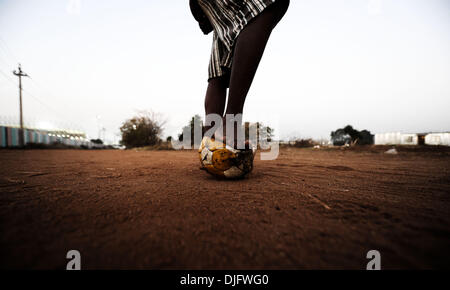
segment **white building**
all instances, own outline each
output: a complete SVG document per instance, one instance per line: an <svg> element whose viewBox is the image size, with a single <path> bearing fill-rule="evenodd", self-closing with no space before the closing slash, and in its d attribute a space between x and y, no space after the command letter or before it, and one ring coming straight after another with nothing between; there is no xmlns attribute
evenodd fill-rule
<svg viewBox="0 0 450 290"><path fill-rule="evenodd" d="M418 145L419 143L419 138L418 134L408 133L403 133L398 132L394 133L381 133L375 134L374 140L374 144L377 145Z"/></svg>
<svg viewBox="0 0 450 290"><path fill-rule="evenodd" d="M375 134L374 141L374 145L437 145L450 146L450 133L428 133L424 134L408 133L404 133L397 132L393 133L381 133Z"/></svg>
<svg viewBox="0 0 450 290"><path fill-rule="evenodd" d="M450 146L450 133L430 133L425 136L425 144L430 145L439 145Z"/></svg>

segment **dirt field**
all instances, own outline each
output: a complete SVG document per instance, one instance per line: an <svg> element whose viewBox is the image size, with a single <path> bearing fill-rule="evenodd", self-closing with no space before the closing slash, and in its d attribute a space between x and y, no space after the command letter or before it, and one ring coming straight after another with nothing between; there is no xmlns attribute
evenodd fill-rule
<svg viewBox="0 0 450 290"><path fill-rule="evenodd" d="M1 268L65 269L67 250L80 250L83 269L288 269L366 269L366 253L372 249L380 250L382 268L450 268L450 151L399 149L399 155L383 154L385 150L373 149L355 151L300 149L282 149L279 159L272 161L255 160L255 168L250 178L238 181L217 180L198 168L199 162L195 152L161 151L13 150L0 150L0 236Z"/></svg>

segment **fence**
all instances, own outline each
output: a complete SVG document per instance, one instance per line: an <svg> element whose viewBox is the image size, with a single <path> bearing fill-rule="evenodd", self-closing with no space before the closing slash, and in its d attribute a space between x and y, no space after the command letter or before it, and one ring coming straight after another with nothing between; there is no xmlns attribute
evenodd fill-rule
<svg viewBox="0 0 450 290"><path fill-rule="evenodd" d="M103 145L94 143L85 138L82 134L74 134L67 132L60 131L56 132L32 129L24 129L24 144L42 144L47 145L62 144L68 146L76 147L99 148L103 148ZM19 139L20 129L15 127L10 127L0 126L0 147L4 148L9 147L19 147Z"/></svg>

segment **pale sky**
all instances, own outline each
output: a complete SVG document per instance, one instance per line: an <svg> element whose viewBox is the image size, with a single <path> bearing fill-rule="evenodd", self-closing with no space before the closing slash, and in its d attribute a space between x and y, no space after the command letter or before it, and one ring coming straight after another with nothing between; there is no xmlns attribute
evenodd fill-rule
<svg viewBox="0 0 450 290"><path fill-rule="evenodd" d="M107 141L117 141L120 124L139 110L151 110L163 114L167 120L164 136L177 135L193 114L204 114L203 107L212 35L204 36L190 13L188 0L0 0L0 121L12 122L19 117L17 79L11 72L19 62L32 79L24 79L24 120L32 125L62 127L83 130L94 139L98 134L98 126L105 127ZM244 108L244 120L264 122L274 127L280 138L299 137L328 138L330 131L349 124L358 129L367 129L375 133L399 131L406 132L450 131L450 0L291 0L290 8L271 36Z"/></svg>

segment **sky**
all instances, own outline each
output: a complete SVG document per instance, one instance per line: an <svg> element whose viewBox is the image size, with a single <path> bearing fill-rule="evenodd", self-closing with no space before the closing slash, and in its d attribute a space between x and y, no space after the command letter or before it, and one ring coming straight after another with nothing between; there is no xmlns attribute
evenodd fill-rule
<svg viewBox="0 0 450 290"><path fill-rule="evenodd" d="M18 79L12 73L20 61L23 71L32 77L23 79L24 92L23 101L25 123L33 127L77 129L86 132L91 139L100 136L110 142L119 142L119 125L139 111L150 110L159 114L166 121L163 136L176 136L194 114L204 115L204 99L207 83L207 71L213 35L203 35L191 14L187 0L0 0L0 123L17 123L19 110ZM373 133L450 131L450 0L292 0L288 12L272 33L245 104L244 119L251 122L260 121L274 127L277 137L284 139L297 138L328 138L331 131L349 124L360 130L367 129Z"/></svg>

